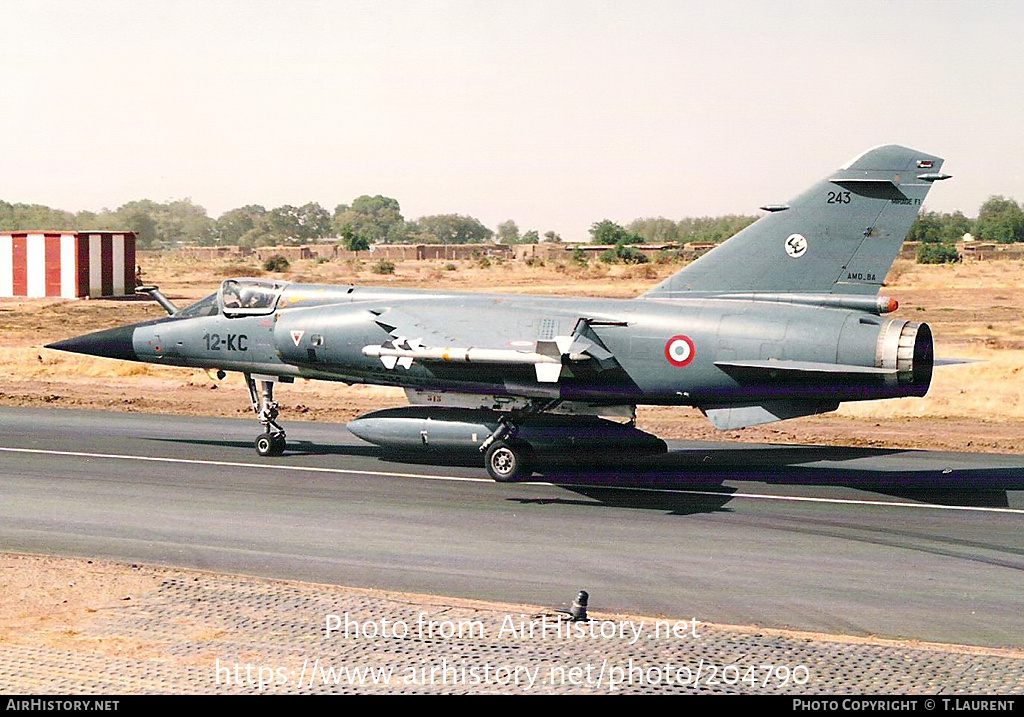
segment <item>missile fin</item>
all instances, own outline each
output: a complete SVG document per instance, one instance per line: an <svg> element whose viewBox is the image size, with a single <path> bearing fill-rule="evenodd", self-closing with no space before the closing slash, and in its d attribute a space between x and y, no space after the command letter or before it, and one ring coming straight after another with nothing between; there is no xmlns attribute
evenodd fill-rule
<svg viewBox="0 0 1024 717"><path fill-rule="evenodd" d="M560 354L564 355L570 353L570 350L573 346L574 341L577 337L569 335L563 335L561 336L555 336L554 341Z"/></svg>
<svg viewBox="0 0 1024 717"><path fill-rule="evenodd" d="M536 353L553 358L560 358L562 353L555 340L538 340L536 343Z"/></svg>
<svg viewBox="0 0 1024 717"><path fill-rule="evenodd" d="M546 363L539 363L535 365L538 382L545 383L553 383L558 381L560 377L562 368L562 364Z"/></svg>

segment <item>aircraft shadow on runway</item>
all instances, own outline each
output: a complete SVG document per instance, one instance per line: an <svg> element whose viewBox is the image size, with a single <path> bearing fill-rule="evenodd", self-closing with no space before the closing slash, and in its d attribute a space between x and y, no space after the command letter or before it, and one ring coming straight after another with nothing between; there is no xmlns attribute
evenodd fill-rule
<svg viewBox="0 0 1024 717"><path fill-rule="evenodd" d="M840 487L908 500L945 505L985 507L1009 507L1008 491L1024 491L1024 455L1018 465L995 467L983 465L980 453L978 466L970 466L970 454L958 454L956 468L912 469L926 460L933 465L937 454L916 450L825 446L762 446L750 444L693 444L659 456L643 457L564 455L556 459L538 459L534 479L556 484L581 498L513 498L523 503L601 505L663 511L681 515L726 510L736 487L723 485L726 481L755 482L770 485ZM290 439L287 455L330 455L371 457L387 463L482 468L478 454L393 454L371 445L333 444ZM167 441L250 449L249 441L161 439ZM697 494L670 492L674 490L701 491Z"/></svg>
<svg viewBox="0 0 1024 717"><path fill-rule="evenodd" d="M288 447L284 454L285 458L289 455L328 455L361 456L384 458L381 448L370 445L332 445L288 438ZM244 449L253 451L253 441L218 439L169 438L153 436L147 439L162 442Z"/></svg>
<svg viewBox="0 0 1024 717"><path fill-rule="evenodd" d="M624 472L622 466L564 467L539 467L543 479L604 504L645 509L658 509L680 514L727 510L731 492L738 491L724 482L755 482L769 485L839 487L907 500L945 505L985 507L1009 507L1008 491L1024 491L1024 457L1019 466L1000 468L964 465L963 455L957 468L916 469L910 468L927 455L926 451L818 446L749 446L677 449L665 455L637 461ZM700 491L700 494L674 494L672 490Z"/></svg>

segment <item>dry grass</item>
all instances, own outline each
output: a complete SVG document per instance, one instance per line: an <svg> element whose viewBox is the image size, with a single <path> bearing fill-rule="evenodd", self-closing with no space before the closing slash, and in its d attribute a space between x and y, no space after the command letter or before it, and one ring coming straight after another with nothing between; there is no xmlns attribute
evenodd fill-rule
<svg viewBox="0 0 1024 717"><path fill-rule="evenodd" d="M977 359L979 363L940 367L935 369L931 388L927 397L844 403L836 415L866 418L921 417L943 418L948 417L1024 420L1024 350L995 350L980 348L960 347L956 357Z"/></svg>
<svg viewBox="0 0 1024 717"><path fill-rule="evenodd" d="M1024 285L1024 262L1011 260L973 261L962 263L939 265L923 265L901 258L895 263L886 280L886 284L890 292L902 289L929 290L965 290L980 289L988 291L1005 290L1016 294L1019 301L1021 289Z"/></svg>
<svg viewBox="0 0 1024 717"><path fill-rule="evenodd" d="M113 603L134 599L157 588L161 579L150 570L89 560L72 560L24 555L2 554L0 558L0 644L21 644L56 649L73 649L84 646L94 649L102 646L107 653L121 652L114 641L101 645L102 640L83 640L81 630ZM59 571L52 568L55 564L60 566Z"/></svg>
<svg viewBox="0 0 1024 717"><path fill-rule="evenodd" d="M440 289L518 293L561 294L587 296L632 297L679 270L680 264L614 265L593 261L585 268L568 261L550 261L532 266L519 262L492 260L490 266L484 268L476 261L429 260L397 262L394 275L377 275L370 272L373 262L368 260L328 262L320 263L314 260L295 260L288 272L267 275L299 282L341 284L362 284L407 287L429 286ZM173 297L197 299L215 290L220 279L231 276L265 274L253 262L230 260L200 262L171 255L142 256L145 281L159 284L164 291Z"/></svg>
<svg viewBox="0 0 1024 717"><path fill-rule="evenodd" d="M20 378L37 380L52 379L65 379L71 376L78 376L91 378L158 377L180 379L187 374L206 375L201 371L186 370L149 364L109 360L59 352L33 347L21 347L17 348L0 348L0 362L5 368L8 378Z"/></svg>

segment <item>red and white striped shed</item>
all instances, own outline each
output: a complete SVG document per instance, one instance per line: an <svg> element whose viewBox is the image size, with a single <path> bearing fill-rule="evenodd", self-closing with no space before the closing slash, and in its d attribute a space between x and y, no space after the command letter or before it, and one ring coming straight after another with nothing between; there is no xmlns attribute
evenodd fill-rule
<svg viewBox="0 0 1024 717"><path fill-rule="evenodd" d="M133 294L135 289L135 234L130 232L95 231L85 232L52 231L0 231L0 297L81 297L120 296Z"/></svg>

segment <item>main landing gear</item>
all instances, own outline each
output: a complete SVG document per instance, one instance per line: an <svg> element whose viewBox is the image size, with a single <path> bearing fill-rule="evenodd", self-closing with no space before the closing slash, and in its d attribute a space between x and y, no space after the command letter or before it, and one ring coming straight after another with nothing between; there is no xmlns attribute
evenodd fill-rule
<svg viewBox="0 0 1024 717"><path fill-rule="evenodd" d="M533 472L533 456L529 445L522 442L498 440L494 442L487 448L484 456L486 469L491 477L498 482L510 482L531 476Z"/></svg>
<svg viewBox="0 0 1024 717"><path fill-rule="evenodd" d="M484 454L485 466L490 476L497 482L510 482L529 477L533 474L533 451L528 443L516 440L519 422L530 416L551 410L561 403L561 399L556 398L546 401L535 401L526 410L511 412L500 419L497 428L482 442L480 449Z"/></svg>
<svg viewBox="0 0 1024 717"><path fill-rule="evenodd" d="M278 406L273 397L273 390L275 381L261 377L257 380L247 373L243 375L249 392L253 410L265 431L255 439L255 446L257 453L261 456L280 456L286 448L286 435L284 430L276 420L279 414Z"/></svg>

